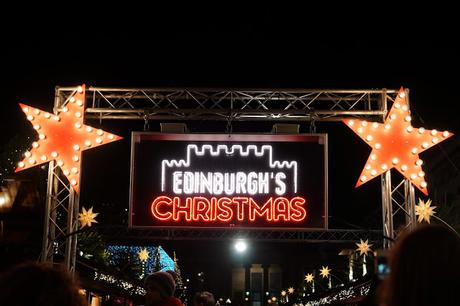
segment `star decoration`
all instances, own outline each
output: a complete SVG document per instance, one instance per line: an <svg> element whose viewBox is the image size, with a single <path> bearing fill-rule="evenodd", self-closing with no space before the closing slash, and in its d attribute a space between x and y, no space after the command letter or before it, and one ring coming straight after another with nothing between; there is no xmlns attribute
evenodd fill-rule
<svg viewBox="0 0 460 306"><path fill-rule="evenodd" d="M425 194L427 195L427 184L424 178L425 174L422 169L423 161L419 158L419 154L438 143L445 140L454 134L448 131L440 132L436 130L427 130L422 127L416 128L411 125L411 119L409 107L404 89L401 88L384 123L370 122L363 120L348 119L343 121L372 148L371 153L356 185L357 187L376 177L392 168L396 168L400 173Z"/></svg>
<svg viewBox="0 0 460 306"><path fill-rule="evenodd" d="M320 275L324 278L328 277L330 273L331 269L329 269L327 265L326 267L323 266L321 270L320 268Z"/></svg>
<svg viewBox="0 0 460 306"><path fill-rule="evenodd" d="M371 251L371 248L372 244L368 244L368 240L364 241L361 239L360 238L360 243L356 243L357 247L358 245L357 251L361 252L360 253L360 255L367 255L367 253Z"/></svg>
<svg viewBox="0 0 460 306"><path fill-rule="evenodd" d="M285 290L284 290L282 291L281 292L281 296L286 296L286 294L287 294Z"/></svg>
<svg viewBox="0 0 460 306"><path fill-rule="evenodd" d="M143 262L147 261L149 257L149 253L147 249L145 248L143 249L139 252L138 253L139 259Z"/></svg>
<svg viewBox="0 0 460 306"><path fill-rule="evenodd" d="M305 279L307 282L308 283L312 282L314 278L313 274L309 273L305 276Z"/></svg>
<svg viewBox="0 0 460 306"><path fill-rule="evenodd" d="M288 293L291 294L295 293L294 292L294 288L293 287L289 287L288 289Z"/></svg>
<svg viewBox="0 0 460 306"><path fill-rule="evenodd" d="M24 104L19 104L21 108L31 123L38 134L38 140L32 143L32 149L24 154L24 159L18 165L16 172L23 170L54 160L67 178L76 192L79 192L79 187L82 151L115 141L120 140L121 137L84 124L84 115L85 85L79 87L70 97L58 116Z"/></svg>
<svg viewBox="0 0 460 306"><path fill-rule="evenodd" d="M92 209L94 208L92 207L88 210L86 210L83 206L82 211L82 213L79 213L79 217L78 220L79 220L81 224L81 228L83 228L86 226L91 227L92 223L98 223L95 219L95 217L100 213L93 213Z"/></svg>
<svg viewBox="0 0 460 306"><path fill-rule="evenodd" d="M418 215L418 221L419 223L423 221L424 220L428 223L430 223L430 217L434 215L435 213L434 208L435 210L436 206L430 206L432 202L430 198L426 203L423 200L419 199L419 203L415 207L415 213L417 217Z"/></svg>

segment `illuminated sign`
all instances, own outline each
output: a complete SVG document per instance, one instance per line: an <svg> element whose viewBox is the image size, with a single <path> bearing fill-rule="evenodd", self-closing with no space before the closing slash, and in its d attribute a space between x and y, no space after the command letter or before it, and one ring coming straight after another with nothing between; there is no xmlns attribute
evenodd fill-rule
<svg viewBox="0 0 460 306"><path fill-rule="evenodd" d="M327 146L326 135L320 134L277 135L215 134L181 134L133 133L132 142L130 204L130 226L143 227L155 226L168 227L249 228L303 228L312 229L327 228Z"/></svg>

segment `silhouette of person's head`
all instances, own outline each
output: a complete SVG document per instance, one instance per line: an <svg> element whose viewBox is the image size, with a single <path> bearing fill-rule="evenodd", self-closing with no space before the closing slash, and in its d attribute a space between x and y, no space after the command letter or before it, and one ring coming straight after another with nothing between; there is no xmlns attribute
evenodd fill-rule
<svg viewBox="0 0 460 306"><path fill-rule="evenodd" d="M6 305L23 306L27 305L44 306L79 306L84 305L82 296L78 293L78 286L72 277L64 268L45 263L36 263L32 262L18 265L5 272L0 275L0 305Z"/></svg>
<svg viewBox="0 0 460 306"><path fill-rule="evenodd" d="M460 287L460 237L448 228L437 225L424 225L402 235L391 250L389 258L390 264L390 274L385 284L383 298L388 306L398 306L451 305L458 302L458 291Z"/></svg>
<svg viewBox="0 0 460 306"><path fill-rule="evenodd" d="M194 297L193 302L193 306L215 306L216 302L214 297L212 293L205 291L201 292L197 292Z"/></svg>

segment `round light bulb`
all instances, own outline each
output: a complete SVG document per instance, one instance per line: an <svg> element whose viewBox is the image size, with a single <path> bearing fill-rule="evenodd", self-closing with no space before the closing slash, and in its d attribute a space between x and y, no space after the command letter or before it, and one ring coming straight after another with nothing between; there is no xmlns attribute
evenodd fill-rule
<svg viewBox="0 0 460 306"><path fill-rule="evenodd" d="M38 148L39 146L38 142L33 142L32 144L33 148Z"/></svg>
<svg viewBox="0 0 460 306"><path fill-rule="evenodd" d="M402 108L403 111L407 111L408 110L408 106L407 105L403 105Z"/></svg>
<svg viewBox="0 0 460 306"><path fill-rule="evenodd" d="M416 147L415 147L411 149L412 154L417 154L418 150Z"/></svg>
<svg viewBox="0 0 460 306"><path fill-rule="evenodd" d="M68 176L70 173L71 172L67 169L66 168L63 172L65 176Z"/></svg>
<svg viewBox="0 0 460 306"><path fill-rule="evenodd" d="M83 104L81 100L79 98L76 102L78 106L82 106Z"/></svg>
<svg viewBox="0 0 460 306"><path fill-rule="evenodd" d="M409 115L405 117L405 121L408 122L412 121L411 120L411 115L410 117Z"/></svg>
<svg viewBox="0 0 460 306"><path fill-rule="evenodd" d="M360 180L363 182L367 180L367 178L364 174L363 176L361 176Z"/></svg>
<svg viewBox="0 0 460 306"><path fill-rule="evenodd" d="M398 109L401 107L401 104L397 102L395 104L395 108Z"/></svg>
<svg viewBox="0 0 460 306"><path fill-rule="evenodd" d="M391 127L391 125L389 124L385 124L384 128L387 130L389 130Z"/></svg>
<svg viewBox="0 0 460 306"><path fill-rule="evenodd" d="M22 161L18 163L18 165L21 169L22 168L25 166L24 161L23 163Z"/></svg>
<svg viewBox="0 0 460 306"><path fill-rule="evenodd" d="M417 175L413 173L414 174L411 174L410 178L412 179L410 180L415 180L417 177Z"/></svg>
<svg viewBox="0 0 460 306"><path fill-rule="evenodd" d="M366 140L369 142L371 142L373 139L372 135L367 135Z"/></svg>
<svg viewBox="0 0 460 306"><path fill-rule="evenodd" d="M83 90L82 86L78 86L77 89L78 93L82 93L83 91Z"/></svg>
<svg viewBox="0 0 460 306"><path fill-rule="evenodd" d="M76 143L73 147L74 150L77 151L80 149L79 145L77 144Z"/></svg>
<svg viewBox="0 0 460 306"><path fill-rule="evenodd" d="M29 161L30 164L35 164L36 162L34 158L30 158Z"/></svg>
<svg viewBox="0 0 460 306"><path fill-rule="evenodd" d="M413 131L413 127L412 126L408 126L406 129L407 132L410 133Z"/></svg>
<svg viewBox="0 0 460 306"><path fill-rule="evenodd" d="M75 101L75 97L72 96L69 101L72 103L76 102Z"/></svg>
<svg viewBox="0 0 460 306"><path fill-rule="evenodd" d="M371 172L371 175L374 176L378 173L377 172L374 168Z"/></svg>
<svg viewBox="0 0 460 306"><path fill-rule="evenodd" d="M90 133L91 131L92 133L92 128L89 126L86 127L86 132Z"/></svg>
<svg viewBox="0 0 460 306"><path fill-rule="evenodd" d="M401 166L401 170L404 171L406 171L408 168L408 166L404 164L404 165Z"/></svg>
<svg viewBox="0 0 460 306"><path fill-rule="evenodd" d="M27 120L31 121L35 118L31 115L28 115L27 118Z"/></svg>
<svg viewBox="0 0 460 306"><path fill-rule="evenodd" d="M78 119L79 118L81 117L81 113L80 112L76 112L75 115Z"/></svg>
<svg viewBox="0 0 460 306"><path fill-rule="evenodd" d="M399 97L401 98L405 98L406 95L405 92L404 93L403 91L399 93Z"/></svg>
<svg viewBox="0 0 460 306"><path fill-rule="evenodd" d="M97 135L102 136L104 134L102 130L100 129L97 130Z"/></svg>
<svg viewBox="0 0 460 306"><path fill-rule="evenodd" d="M363 129L361 127L357 129L357 131L359 134L363 133Z"/></svg>
<svg viewBox="0 0 460 306"><path fill-rule="evenodd" d="M91 142L89 140L85 140L84 144L86 145L84 146L90 147L91 146Z"/></svg>
<svg viewBox="0 0 460 306"><path fill-rule="evenodd" d="M381 144L380 143L376 143L375 145L375 149L379 150L381 148Z"/></svg>
<svg viewBox="0 0 460 306"><path fill-rule="evenodd" d="M396 114L391 114L390 117L391 121L392 120L396 119Z"/></svg>
<svg viewBox="0 0 460 306"><path fill-rule="evenodd" d="M353 126L354 124L354 120L349 120L348 123L349 126Z"/></svg>
<svg viewBox="0 0 460 306"><path fill-rule="evenodd" d="M368 125L368 122L366 121L362 121L361 124L364 128L365 127Z"/></svg>
<svg viewBox="0 0 460 306"><path fill-rule="evenodd" d="M81 124L78 122L76 122L74 126L76 127L74 128L80 129L81 128Z"/></svg>
<svg viewBox="0 0 460 306"><path fill-rule="evenodd" d="M74 168L73 166L72 171L74 174L78 173L78 170L75 166Z"/></svg>
<svg viewBox="0 0 460 306"><path fill-rule="evenodd" d="M39 139L41 140L43 140L47 137L43 134L39 134Z"/></svg>
<svg viewBox="0 0 460 306"><path fill-rule="evenodd" d="M431 135L434 136L437 134L437 130L435 129L434 128L431 132Z"/></svg>
<svg viewBox="0 0 460 306"><path fill-rule="evenodd" d="M34 113L35 115L39 115L40 114L40 110L36 109L35 108Z"/></svg>
<svg viewBox="0 0 460 306"><path fill-rule="evenodd" d="M383 170L387 170L388 168L387 164L382 164L381 167Z"/></svg>
<svg viewBox="0 0 460 306"><path fill-rule="evenodd" d="M46 161L47 159L46 155L42 155L41 158L42 161Z"/></svg>
<svg viewBox="0 0 460 306"><path fill-rule="evenodd" d="M44 117L47 119L48 119L52 116L48 113L44 113Z"/></svg>
<svg viewBox="0 0 460 306"><path fill-rule="evenodd" d="M372 159L370 160L376 160L377 159L377 155L375 154L371 154L370 158Z"/></svg>
<svg viewBox="0 0 460 306"><path fill-rule="evenodd" d="M419 177L424 177L425 175L426 174L422 171L421 170L418 174Z"/></svg>
<svg viewBox="0 0 460 306"><path fill-rule="evenodd" d="M29 108L27 107L23 107L22 109L24 113L28 113L29 112Z"/></svg>
<svg viewBox="0 0 460 306"><path fill-rule="evenodd" d="M39 130L40 129L40 125L39 124L35 124L34 126L33 124L33 128L36 130Z"/></svg>
<svg viewBox="0 0 460 306"><path fill-rule="evenodd" d="M60 121L60 117L56 115L52 118L56 121L59 122Z"/></svg>
<svg viewBox="0 0 460 306"><path fill-rule="evenodd" d="M26 158L27 156L27 158L31 156L31 153L28 151L27 150L24 154Z"/></svg>
<svg viewBox="0 0 460 306"><path fill-rule="evenodd" d="M422 184L420 184L422 188L426 188L427 187L427 183L424 181L422 182L420 183Z"/></svg>
<svg viewBox="0 0 460 306"><path fill-rule="evenodd" d="M107 137L111 140L115 139L114 138L114 135L110 134L109 133Z"/></svg>
<svg viewBox="0 0 460 306"><path fill-rule="evenodd" d="M397 164L399 163L399 159L397 158L393 158L392 161L392 163L396 165Z"/></svg>
<svg viewBox="0 0 460 306"><path fill-rule="evenodd" d="M422 145L422 147L426 149L426 148L430 147L429 146L428 142L423 142Z"/></svg>
<svg viewBox="0 0 460 306"><path fill-rule="evenodd" d="M449 132L448 131L444 131L442 134L444 138L445 137L449 136Z"/></svg>
<svg viewBox="0 0 460 306"><path fill-rule="evenodd" d="M75 162L79 161L79 157L76 155L75 154L72 158L74 162L75 160Z"/></svg>
<svg viewBox="0 0 460 306"><path fill-rule="evenodd" d="M423 134L425 130L422 126L421 128L418 129L419 134Z"/></svg>
<svg viewBox="0 0 460 306"><path fill-rule="evenodd" d="M61 160L58 160L57 162L58 166L62 167L64 164L65 163Z"/></svg>
<svg viewBox="0 0 460 306"><path fill-rule="evenodd" d="M437 137L433 137L432 140L432 141L434 144L438 143L439 139Z"/></svg>
<svg viewBox="0 0 460 306"><path fill-rule="evenodd" d="M62 108L63 113L64 112L68 112L68 107L66 106Z"/></svg>
<svg viewBox="0 0 460 306"><path fill-rule="evenodd" d="M98 138L97 136L96 141L98 144L102 143L102 140L99 136Z"/></svg>
<svg viewBox="0 0 460 306"><path fill-rule="evenodd" d="M58 154L56 151L53 151L51 154L52 157L55 158L59 155Z"/></svg>
<svg viewBox="0 0 460 306"><path fill-rule="evenodd" d="M371 165L369 164L368 163L365 167L366 170L370 170L371 169Z"/></svg>
<svg viewBox="0 0 460 306"><path fill-rule="evenodd" d="M73 180L72 178L71 183L74 187L77 183L78 182L74 179Z"/></svg>
<svg viewBox="0 0 460 306"><path fill-rule="evenodd" d="M375 128L373 129L378 128L378 123L377 122L373 122L372 125L372 127Z"/></svg>
<svg viewBox="0 0 460 306"><path fill-rule="evenodd" d="M416 161L416 164L417 166L421 166L423 164L423 160L419 159Z"/></svg>

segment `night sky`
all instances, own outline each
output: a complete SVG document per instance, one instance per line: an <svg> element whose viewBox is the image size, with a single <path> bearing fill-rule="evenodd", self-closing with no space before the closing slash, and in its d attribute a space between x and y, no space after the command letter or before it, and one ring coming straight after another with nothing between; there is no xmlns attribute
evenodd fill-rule
<svg viewBox="0 0 460 306"><path fill-rule="evenodd" d="M444 14L450 9L433 10L430 14L404 10L396 7L362 13L328 9L268 6L257 8L226 6L212 8L212 12L187 7L177 8L112 7L113 11L77 7L61 12L49 11L46 15L18 13L14 22L4 22L1 48L2 100L0 104L1 147L15 136L28 134L27 122L16 103L21 102L52 111L55 86L74 86L83 83L89 86L125 87L208 87L249 88L352 88L359 89L382 88L397 89L401 86L409 87L413 125L452 131L458 135L460 131L457 109L460 65L458 39L453 20ZM350 131L338 123L318 125L318 132L330 132L330 178L334 193L330 195L331 224L344 228L378 228L381 221L379 183L369 183L355 190L354 185L370 150ZM142 130L143 121L133 123L119 122L103 122L101 126L127 137L123 142L85 153L83 180L81 205L103 205L114 205L115 220L123 219L123 210L127 205L127 194L129 163L129 130ZM236 124L234 131L270 132L272 124ZM224 131L225 123L207 125L202 122L189 123L192 131ZM106 193L95 183L116 175L118 179L104 188L114 192ZM443 154L444 148L459 142L452 139L432 149L434 155ZM159 131L159 122L151 122L149 129ZM302 123L301 131L308 132L308 123ZM98 170L96 164L108 167L103 171ZM375 207L370 207L370 202L375 198ZM97 121L88 124L99 126Z"/></svg>

